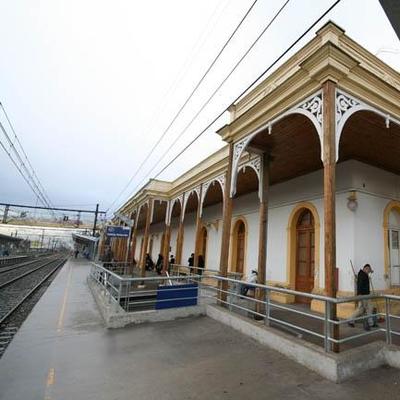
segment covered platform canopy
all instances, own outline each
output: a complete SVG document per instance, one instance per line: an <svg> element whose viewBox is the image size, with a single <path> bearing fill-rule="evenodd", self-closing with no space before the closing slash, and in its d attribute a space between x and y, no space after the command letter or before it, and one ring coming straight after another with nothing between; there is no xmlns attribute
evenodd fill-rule
<svg viewBox="0 0 400 400"><path fill-rule="evenodd" d="M94 259L97 253L98 243L100 238L95 236L81 234L73 233L72 235L76 251L77 249L82 255L88 259Z"/></svg>

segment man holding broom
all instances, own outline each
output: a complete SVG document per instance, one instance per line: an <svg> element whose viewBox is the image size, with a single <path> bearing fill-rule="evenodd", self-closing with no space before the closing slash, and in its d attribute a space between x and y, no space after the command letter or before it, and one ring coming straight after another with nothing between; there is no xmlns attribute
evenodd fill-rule
<svg viewBox="0 0 400 400"><path fill-rule="evenodd" d="M370 264L365 264L363 268L358 272L357 279L357 295L370 295L370 283L369 274L373 272ZM356 318L364 314L371 315L374 308L370 299L358 301L358 307L355 311L350 317L350 319ZM370 330L371 326L378 326L373 321L373 317L369 317L364 319L364 329L368 331ZM348 323L349 326L353 327L355 326L354 321Z"/></svg>

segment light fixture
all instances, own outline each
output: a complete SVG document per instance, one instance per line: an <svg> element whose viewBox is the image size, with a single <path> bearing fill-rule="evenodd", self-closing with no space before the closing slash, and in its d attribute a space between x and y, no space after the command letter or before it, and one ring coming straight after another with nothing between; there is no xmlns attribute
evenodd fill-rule
<svg viewBox="0 0 400 400"><path fill-rule="evenodd" d="M351 211L355 212L358 206L357 197L356 191L351 191L348 198L347 197L348 203L347 201L347 206L350 211Z"/></svg>

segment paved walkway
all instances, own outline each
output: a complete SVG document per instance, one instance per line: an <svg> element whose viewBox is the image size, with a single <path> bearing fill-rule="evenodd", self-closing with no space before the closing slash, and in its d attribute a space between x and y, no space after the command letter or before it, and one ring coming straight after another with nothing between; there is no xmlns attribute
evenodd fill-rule
<svg viewBox="0 0 400 400"><path fill-rule="evenodd" d="M257 343L217 322L205 317L154 324L148 324L115 330L105 330L86 283L88 264L74 260L67 263L26 321L0 361L0 399L5 400L90 400L120 400L241 399L325 399L363 399L393 400L400 397L400 371L388 368L382 368L366 373L351 381L338 385L325 380L276 352Z"/></svg>

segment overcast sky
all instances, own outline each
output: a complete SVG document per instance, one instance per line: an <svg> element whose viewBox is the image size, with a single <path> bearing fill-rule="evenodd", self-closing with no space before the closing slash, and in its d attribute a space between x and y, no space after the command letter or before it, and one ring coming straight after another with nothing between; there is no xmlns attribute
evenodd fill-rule
<svg viewBox="0 0 400 400"><path fill-rule="evenodd" d="M11 119L22 143L53 204L67 206L101 204L102 209L108 208L141 163L248 8L254 0L176 0L162 1L40 0L12 1L0 0L0 99ZM119 205L156 173L220 112L331 4L334 0L291 0L282 14L209 105L152 173L148 174L165 150L178 135L283 3L283 0L259 0L247 20L197 93L127 190L115 205ZM400 43L377 0L342 0L335 10L298 46L297 50L313 37L317 29L328 19L332 19L344 29L348 35L396 69L400 71ZM215 131L226 122L225 115L184 155L161 175L162 179L172 180L223 145ZM5 153L0 151L0 202L35 204L36 199Z"/></svg>

